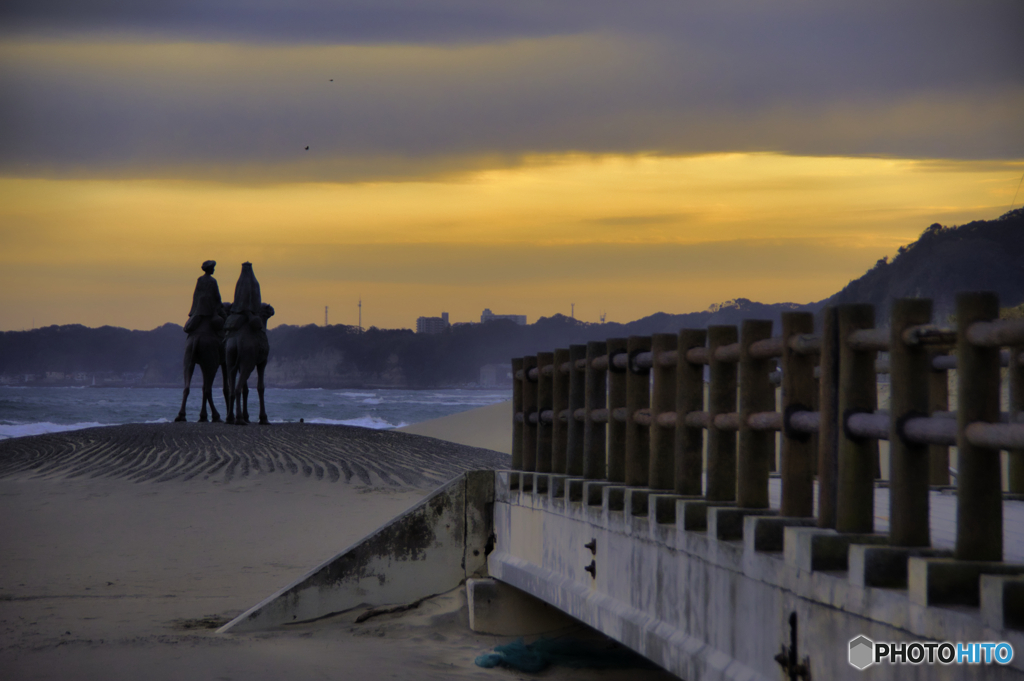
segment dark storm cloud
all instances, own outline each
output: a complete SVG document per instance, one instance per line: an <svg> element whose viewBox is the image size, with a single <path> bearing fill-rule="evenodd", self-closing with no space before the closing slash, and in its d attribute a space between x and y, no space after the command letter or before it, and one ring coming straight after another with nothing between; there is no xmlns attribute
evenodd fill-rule
<svg viewBox="0 0 1024 681"><path fill-rule="evenodd" d="M371 2L51 2L4 2L0 18L7 39L0 48L0 173L84 174L344 180L420 176L515 163L524 156L572 152L682 154L748 150L823 155L881 155L926 158L1018 158L1024 155L1024 132L1019 124L1024 101L1023 2L992 2L722 3L640 2L513 2L378 0Z"/></svg>

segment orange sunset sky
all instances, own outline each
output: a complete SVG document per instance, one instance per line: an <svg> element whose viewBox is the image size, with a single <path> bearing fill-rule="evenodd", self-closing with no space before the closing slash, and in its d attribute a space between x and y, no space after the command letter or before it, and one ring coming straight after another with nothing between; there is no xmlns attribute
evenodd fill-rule
<svg viewBox="0 0 1024 681"><path fill-rule="evenodd" d="M808 302L827 297L936 222L949 225L996 217L1024 202L1017 188L1024 172L1024 6L1019 2L682 2L400 0L265 2L40 2L7 2L0 11L0 331L72 323L145 329L186 319L201 261L215 258L222 295L229 298L242 261L251 260L277 324L322 324L327 305L331 323L355 324L361 296L364 326L413 328L417 316L449 312L452 321L477 321L482 309L536 318L575 310L577 319L627 322L659 311L682 313L740 296L764 302Z"/></svg>

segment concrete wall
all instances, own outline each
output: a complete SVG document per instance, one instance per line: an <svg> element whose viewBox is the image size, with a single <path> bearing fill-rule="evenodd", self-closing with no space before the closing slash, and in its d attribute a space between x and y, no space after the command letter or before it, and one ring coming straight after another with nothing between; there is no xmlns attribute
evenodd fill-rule
<svg viewBox="0 0 1024 681"><path fill-rule="evenodd" d="M237 632L263 629L320 618L356 607L408 603L455 588L465 579L485 570L491 526L494 473L489 471L474 471L462 475L443 486L403 514L247 611L221 628L220 632Z"/></svg>
<svg viewBox="0 0 1024 681"><path fill-rule="evenodd" d="M661 513L643 489L635 495L626 487L597 487L596 505L588 504L581 483L570 493L569 481L558 475L531 481L527 492L509 488L509 472L498 472L494 516L496 543L488 562L491 576L533 595L622 642L687 681L784 678L775 657L790 640L789 616L797 613L799 658L808 657L812 679L1024 679L1024 639L1020 632L988 627L978 608L922 606L912 601L906 590L857 586L846 571L821 571L799 566L800 551L783 551L783 532L777 527L775 543L758 534L759 545L754 542L756 519L741 519L740 540L722 540L716 511L708 509L710 528L699 532L683 529L681 504L670 513ZM1018 652L1011 666L937 665L875 665L862 672L848 664L848 642L860 634L876 641L1010 641ZM791 527L784 535L788 543L821 530ZM665 494L661 502L688 503Z"/></svg>

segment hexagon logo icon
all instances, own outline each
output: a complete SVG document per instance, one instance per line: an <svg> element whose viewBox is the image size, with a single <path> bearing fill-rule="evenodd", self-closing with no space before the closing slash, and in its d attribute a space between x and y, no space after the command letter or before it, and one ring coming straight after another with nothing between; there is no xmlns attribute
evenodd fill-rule
<svg viewBox="0 0 1024 681"><path fill-rule="evenodd" d="M849 642L849 664L858 669L862 670L874 663L874 642L863 635L860 635Z"/></svg>

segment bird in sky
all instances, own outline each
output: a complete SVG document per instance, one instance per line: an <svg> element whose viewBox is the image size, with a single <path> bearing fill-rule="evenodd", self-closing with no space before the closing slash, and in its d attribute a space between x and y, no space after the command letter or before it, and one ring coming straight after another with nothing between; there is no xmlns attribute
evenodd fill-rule
<svg viewBox="0 0 1024 681"><path fill-rule="evenodd" d="M305 150L307 151L311 148L308 146L309 145L305 146Z"/></svg>

